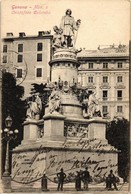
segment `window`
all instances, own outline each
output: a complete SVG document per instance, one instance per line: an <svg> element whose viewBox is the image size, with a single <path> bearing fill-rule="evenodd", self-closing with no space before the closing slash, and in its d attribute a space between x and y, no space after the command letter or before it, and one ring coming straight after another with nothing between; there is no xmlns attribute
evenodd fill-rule
<svg viewBox="0 0 131 194"><path fill-rule="evenodd" d="M117 106L117 111L118 113L122 113L123 111L123 107L121 106Z"/></svg>
<svg viewBox="0 0 131 194"><path fill-rule="evenodd" d="M3 63L7 63L7 56L3 56Z"/></svg>
<svg viewBox="0 0 131 194"><path fill-rule="evenodd" d="M93 77L88 77L88 83L93 83Z"/></svg>
<svg viewBox="0 0 131 194"><path fill-rule="evenodd" d="M108 91L107 90L103 90L103 100L107 100L108 96Z"/></svg>
<svg viewBox="0 0 131 194"><path fill-rule="evenodd" d="M118 76L117 79L118 84L119 83L122 82L122 76Z"/></svg>
<svg viewBox="0 0 131 194"><path fill-rule="evenodd" d="M18 52L23 52L23 44L18 44Z"/></svg>
<svg viewBox="0 0 131 194"><path fill-rule="evenodd" d="M3 53L6 53L7 51L7 45L3 45Z"/></svg>
<svg viewBox="0 0 131 194"><path fill-rule="evenodd" d="M18 55L18 62L23 62L23 55Z"/></svg>
<svg viewBox="0 0 131 194"><path fill-rule="evenodd" d="M89 69L92 69L93 67L93 63L89 63Z"/></svg>
<svg viewBox="0 0 131 194"><path fill-rule="evenodd" d="M103 83L108 83L108 77L107 76L103 76Z"/></svg>
<svg viewBox="0 0 131 194"><path fill-rule="evenodd" d="M103 106L102 109L103 114L104 113L108 113L108 106Z"/></svg>
<svg viewBox="0 0 131 194"><path fill-rule="evenodd" d="M118 90L117 93L117 100L122 100L122 90Z"/></svg>
<svg viewBox="0 0 131 194"><path fill-rule="evenodd" d="M37 43L37 51L42 51L43 45L42 43Z"/></svg>
<svg viewBox="0 0 131 194"><path fill-rule="evenodd" d="M103 68L108 68L108 63L103 63Z"/></svg>
<svg viewBox="0 0 131 194"><path fill-rule="evenodd" d="M37 68L36 71L36 77L42 77L42 68Z"/></svg>
<svg viewBox="0 0 131 194"><path fill-rule="evenodd" d="M118 62L118 68L122 68L122 62Z"/></svg>
<svg viewBox="0 0 131 194"><path fill-rule="evenodd" d="M17 69L17 78L22 78L22 69Z"/></svg>
<svg viewBox="0 0 131 194"><path fill-rule="evenodd" d="M42 61L42 54L37 54L37 61L39 61L37 62Z"/></svg>

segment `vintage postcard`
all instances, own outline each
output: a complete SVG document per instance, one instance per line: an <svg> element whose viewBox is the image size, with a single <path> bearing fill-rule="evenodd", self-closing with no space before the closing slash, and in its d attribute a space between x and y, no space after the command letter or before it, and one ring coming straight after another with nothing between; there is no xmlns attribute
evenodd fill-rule
<svg viewBox="0 0 131 194"><path fill-rule="evenodd" d="M129 114L129 74L130 52L130 1L126 0L49 0L1 0L1 62L0 66L1 70L1 97L0 101L1 117L1 170L0 193L71 193L112 193L126 194L130 193L130 137Z"/></svg>

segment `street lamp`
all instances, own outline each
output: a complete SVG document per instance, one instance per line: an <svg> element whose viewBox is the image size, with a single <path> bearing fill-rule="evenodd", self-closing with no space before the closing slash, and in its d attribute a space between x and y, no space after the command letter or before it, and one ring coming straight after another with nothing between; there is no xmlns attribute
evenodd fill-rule
<svg viewBox="0 0 131 194"><path fill-rule="evenodd" d="M13 122L11 117L9 115L5 120L5 126L9 128L11 127Z"/></svg>
<svg viewBox="0 0 131 194"><path fill-rule="evenodd" d="M6 142L7 143L6 152L5 163L5 167L4 172L2 177L4 185L3 185L5 189L11 189L11 182L9 168L9 144L12 139L16 139L18 132L17 128L16 130L15 128L14 133L11 129L11 128L13 122L11 117L9 115L5 120L5 124L6 128L4 129L3 138Z"/></svg>

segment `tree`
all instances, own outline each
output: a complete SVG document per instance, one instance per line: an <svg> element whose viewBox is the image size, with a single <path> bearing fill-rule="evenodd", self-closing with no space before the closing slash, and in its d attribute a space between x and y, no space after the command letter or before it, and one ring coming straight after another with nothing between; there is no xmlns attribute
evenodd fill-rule
<svg viewBox="0 0 131 194"><path fill-rule="evenodd" d="M19 144L23 138L23 128L22 124L25 119L25 102L22 98L24 94L24 87L22 86L16 85L16 80L13 74L9 73L5 72L7 73L3 73L2 78L2 128L3 130L6 126L5 125L5 120L8 115L9 115L12 117L13 123L11 127L12 130L18 129L19 131L17 141L13 142L12 140L10 143L10 149L12 150L15 146ZM3 142L3 154L5 153L6 143L7 142ZM4 161L4 157L3 155L3 159Z"/></svg>
<svg viewBox="0 0 131 194"><path fill-rule="evenodd" d="M118 154L118 170L119 176L123 178L125 182L126 181L127 181L129 174L129 136L129 121L127 119L123 118L114 118L107 126L107 132L106 137L108 140L109 144L113 145L116 148L121 151Z"/></svg>

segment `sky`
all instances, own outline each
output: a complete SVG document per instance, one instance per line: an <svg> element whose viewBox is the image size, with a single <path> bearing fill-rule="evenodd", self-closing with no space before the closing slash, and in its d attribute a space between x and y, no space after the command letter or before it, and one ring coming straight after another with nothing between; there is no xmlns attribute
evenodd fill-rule
<svg viewBox="0 0 131 194"><path fill-rule="evenodd" d="M118 45L119 43L128 45L130 37L130 1L126 0L1 0L1 33L2 37L5 37L7 32L13 32L14 36L18 36L19 32L25 32L27 36L30 35L37 35L39 31L44 31L51 30L52 35L54 32L52 27L56 25L59 26L62 17L67 9L72 9L72 15L75 20L81 19L81 25L78 32L76 44L76 47L80 48L93 49L97 49L98 45L109 45L113 44Z"/></svg>

